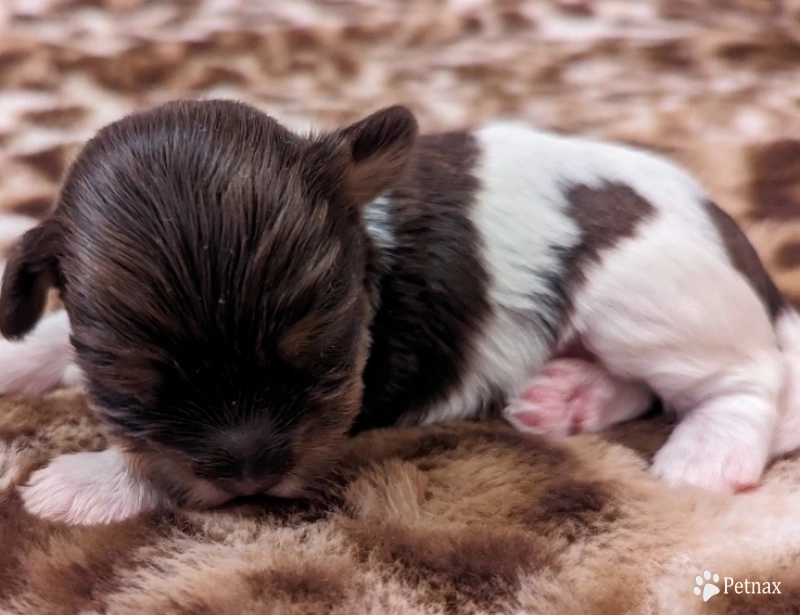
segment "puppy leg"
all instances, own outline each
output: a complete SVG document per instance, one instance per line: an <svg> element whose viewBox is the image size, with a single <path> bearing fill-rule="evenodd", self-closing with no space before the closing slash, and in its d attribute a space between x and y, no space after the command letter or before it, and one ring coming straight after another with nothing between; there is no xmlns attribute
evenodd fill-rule
<svg viewBox="0 0 800 615"><path fill-rule="evenodd" d="M668 404L676 410L680 423L653 461L652 472L671 483L688 484L710 490L728 492L743 489L757 483L765 466L777 417L778 400L786 381L786 365L765 307L746 280L727 261L723 253L706 239L668 220L659 219L604 255L603 262L587 275L587 283L581 290L573 323L584 344L618 377L645 382Z"/></svg>
<svg viewBox="0 0 800 615"><path fill-rule="evenodd" d="M27 512L52 521L81 525L102 524L120 521L144 512L152 511L167 504L165 497L149 483L135 473L126 454L122 449L113 446L101 452L81 452L61 455L55 458L45 467L33 473L28 483L19 489Z"/></svg>
<svg viewBox="0 0 800 615"><path fill-rule="evenodd" d="M74 361L73 350L70 343L70 327L67 315L63 309L44 317L34 331L21 341L13 342L4 339L0 340L0 394L13 394L36 395L64 386L75 386L81 383L81 373Z"/></svg>
<svg viewBox="0 0 800 615"><path fill-rule="evenodd" d="M562 358L550 361L543 369L524 384L522 393L510 401L504 412L505 417L520 431L531 433L563 436L579 433L599 431L611 425L640 416L647 411L653 400L652 392L644 384L615 377L599 364L580 359Z"/></svg>

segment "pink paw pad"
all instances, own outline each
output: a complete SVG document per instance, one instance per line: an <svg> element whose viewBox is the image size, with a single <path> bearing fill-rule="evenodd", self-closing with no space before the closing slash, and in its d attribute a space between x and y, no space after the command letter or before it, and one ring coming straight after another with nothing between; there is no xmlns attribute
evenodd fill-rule
<svg viewBox="0 0 800 615"><path fill-rule="evenodd" d="M531 379L519 397L511 402L506 410L506 417L520 430L538 434L569 435L586 431L593 431L603 412L607 386L601 369L587 362L573 359L561 359L549 363L541 372Z"/></svg>

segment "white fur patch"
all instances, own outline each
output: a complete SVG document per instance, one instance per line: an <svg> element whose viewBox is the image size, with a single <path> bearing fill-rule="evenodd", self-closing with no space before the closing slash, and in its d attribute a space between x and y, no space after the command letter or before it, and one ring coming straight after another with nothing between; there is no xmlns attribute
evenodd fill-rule
<svg viewBox="0 0 800 615"><path fill-rule="evenodd" d="M0 340L0 394L15 394L34 395L41 394L60 387L80 385L82 376L74 361L74 355L70 340L70 326L66 311L60 310L44 317L33 331L21 341Z"/></svg>
<svg viewBox="0 0 800 615"><path fill-rule="evenodd" d="M383 197L379 197L365 207L363 214L368 233L371 237L380 251L389 255L396 245L395 235L391 223L387 200Z"/></svg>
<svg viewBox="0 0 800 615"><path fill-rule="evenodd" d="M710 490L731 491L755 485L766 463L777 416L778 400L786 378L785 360L778 347L776 335L764 305L746 280L728 263L715 244L706 241L675 216L664 214L645 225L637 236L623 241L587 274L587 282L577 296L573 325L584 343L614 375L645 382L678 413L681 422L654 460L653 472L673 483L687 483Z"/></svg>
<svg viewBox="0 0 800 615"><path fill-rule="evenodd" d="M100 452L83 452L61 455L55 458L45 467L33 473L29 481L20 491L26 510L32 514L52 521L83 525L102 524L120 521L144 512L153 511L166 503L163 496L149 483L134 474L124 452L115 446Z"/></svg>

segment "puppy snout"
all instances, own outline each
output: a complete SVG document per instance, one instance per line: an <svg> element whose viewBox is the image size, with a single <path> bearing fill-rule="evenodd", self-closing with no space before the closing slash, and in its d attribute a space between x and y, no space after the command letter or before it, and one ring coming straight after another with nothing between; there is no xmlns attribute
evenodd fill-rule
<svg viewBox="0 0 800 615"><path fill-rule="evenodd" d="M246 423L215 433L204 466L204 473L219 487L234 497L254 495L264 493L276 485L292 467L294 461L291 449L287 441L277 436L274 429L268 420Z"/></svg>
<svg viewBox="0 0 800 615"><path fill-rule="evenodd" d="M265 493L280 481L280 476L268 476L270 477L252 478L245 478L233 480L229 479L216 481L218 487L219 487L234 497L258 495Z"/></svg>
<svg viewBox="0 0 800 615"><path fill-rule="evenodd" d="M254 495L265 492L277 482L277 480L271 480L267 481L261 480L246 479L235 485L237 495L248 496Z"/></svg>

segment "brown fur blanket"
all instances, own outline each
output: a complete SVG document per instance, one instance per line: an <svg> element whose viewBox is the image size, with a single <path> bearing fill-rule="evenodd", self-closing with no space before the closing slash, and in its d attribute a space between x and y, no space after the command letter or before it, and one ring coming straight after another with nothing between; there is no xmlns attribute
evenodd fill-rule
<svg viewBox="0 0 800 615"><path fill-rule="evenodd" d="M670 429L659 415L617 429L613 433L555 441L526 439L500 424L465 424L370 433L353 441L325 500L314 504L259 499L213 512L154 516L103 527L64 527L40 521L24 513L14 487L58 452L103 448L105 439L77 391L60 391L40 399L0 398L0 613L13 615L357 613L394 614L800 613L800 455L777 461L756 490L731 497L667 488L647 475L647 461ZM386 103L405 102L417 112L425 130L463 126L495 117L523 118L540 126L637 143L665 152L701 177L719 202L744 224L785 293L800 302L800 8L775 0L529 0L296 0L254 1L38 0L3 4L0 14L0 247L5 251L18 233L15 216L45 216L68 159L93 131L126 112L179 96L219 96L246 99L294 126L347 122ZM723 590L705 602L697 594L709 582Z"/></svg>

